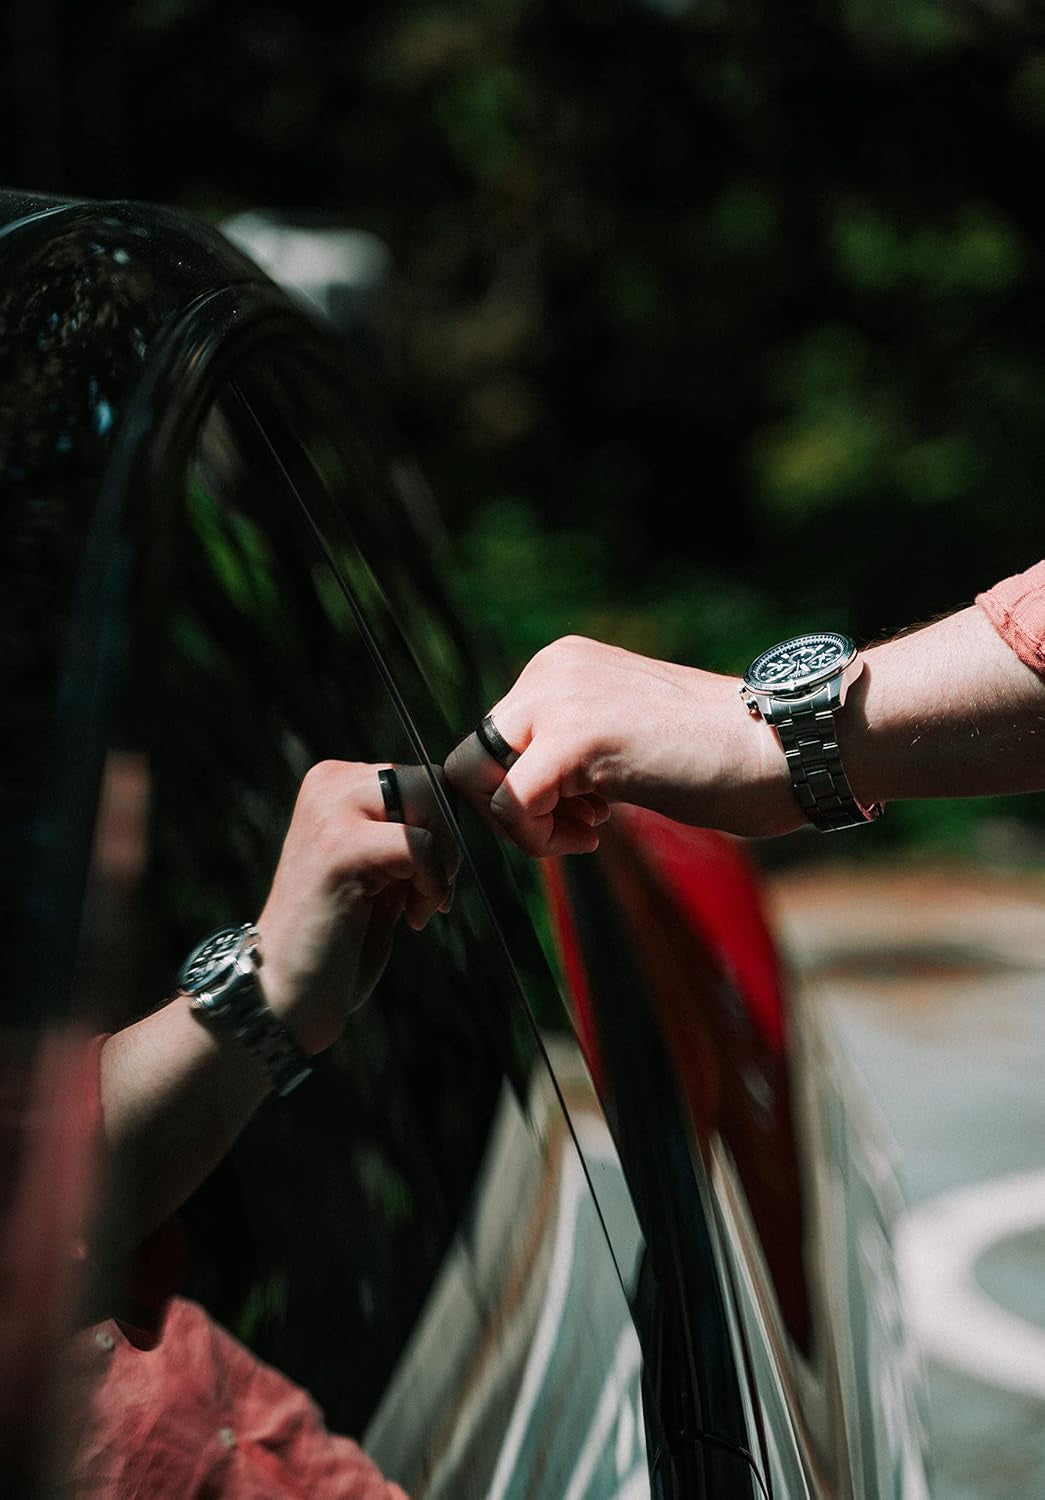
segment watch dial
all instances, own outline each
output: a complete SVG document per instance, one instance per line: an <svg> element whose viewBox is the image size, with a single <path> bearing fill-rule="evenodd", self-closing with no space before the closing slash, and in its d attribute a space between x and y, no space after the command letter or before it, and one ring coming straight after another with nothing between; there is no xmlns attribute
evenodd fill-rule
<svg viewBox="0 0 1045 1500"><path fill-rule="evenodd" d="M179 985L186 992L192 994L206 988L208 983L227 968L242 939L242 928L232 927L214 934L203 942L186 961L179 975Z"/></svg>
<svg viewBox="0 0 1045 1500"><path fill-rule="evenodd" d="M765 690L793 690L816 682L846 664L854 653L854 643L846 636L833 632L818 632L792 639L774 646L755 659L746 675L746 681L753 687Z"/></svg>

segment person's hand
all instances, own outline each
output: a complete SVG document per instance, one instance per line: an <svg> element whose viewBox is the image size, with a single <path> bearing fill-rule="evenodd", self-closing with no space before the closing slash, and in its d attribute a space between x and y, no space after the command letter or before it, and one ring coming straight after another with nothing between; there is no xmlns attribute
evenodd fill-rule
<svg viewBox="0 0 1045 1500"><path fill-rule="evenodd" d="M518 756L506 772L473 731L452 751L444 767L449 784L488 822L532 856L588 853L599 847L598 827L614 802L631 802L695 825L714 827L744 835L778 834L800 827L804 821L790 786L785 760L771 730L748 714L739 695L739 679L652 659L584 637L564 637L541 650L529 661L510 690L489 711L498 732Z"/></svg>
<svg viewBox="0 0 1045 1500"><path fill-rule="evenodd" d="M327 761L312 767L303 780L268 897L256 925L260 935L261 985L269 1006L281 1016L306 1054L317 1053L337 1040L349 1013L368 998L385 967L397 921L402 915L411 928L420 931L437 911L448 910L458 866L458 852L422 766L396 766L403 821L390 821L377 774L389 764Z"/></svg>

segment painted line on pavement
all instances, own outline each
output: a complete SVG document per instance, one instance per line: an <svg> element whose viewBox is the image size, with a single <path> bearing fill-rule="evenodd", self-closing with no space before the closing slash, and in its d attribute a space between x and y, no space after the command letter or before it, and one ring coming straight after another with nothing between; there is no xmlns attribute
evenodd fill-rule
<svg viewBox="0 0 1045 1500"><path fill-rule="evenodd" d="M1033 1171L969 1186L913 1206L898 1221L895 1232L897 1264L910 1326L925 1356L1005 1389L1045 1400L1045 1328L1016 1314L990 1298L976 1282L975 1264L992 1245L1045 1225L1045 1171Z"/></svg>

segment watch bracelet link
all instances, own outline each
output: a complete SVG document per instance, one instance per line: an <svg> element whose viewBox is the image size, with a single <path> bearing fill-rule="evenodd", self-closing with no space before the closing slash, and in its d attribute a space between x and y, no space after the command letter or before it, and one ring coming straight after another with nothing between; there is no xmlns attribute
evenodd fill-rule
<svg viewBox="0 0 1045 1500"><path fill-rule="evenodd" d="M256 949L257 931L248 922L237 929L221 929L207 942L230 934L249 946L236 952L232 978L215 991L188 992L190 1007L194 1014L218 1032L229 1034L250 1054L280 1096L286 1095L312 1072L312 1065L299 1048L285 1025L267 1004L257 976L259 962Z"/></svg>
<svg viewBox="0 0 1045 1500"><path fill-rule="evenodd" d="M837 741L834 712L839 702L825 685L794 713L784 699L772 699L769 720L778 735L786 758L794 792L802 810L810 822L821 831L837 831L863 825L879 816L881 809L877 804L865 809L855 798L843 765Z"/></svg>
<svg viewBox="0 0 1045 1500"><path fill-rule="evenodd" d="M311 1073L312 1066L292 1040L286 1028L265 1003L255 987L253 1004L248 1000L241 1010L236 1010L226 1019L226 1027L260 1065L279 1096L285 1096Z"/></svg>

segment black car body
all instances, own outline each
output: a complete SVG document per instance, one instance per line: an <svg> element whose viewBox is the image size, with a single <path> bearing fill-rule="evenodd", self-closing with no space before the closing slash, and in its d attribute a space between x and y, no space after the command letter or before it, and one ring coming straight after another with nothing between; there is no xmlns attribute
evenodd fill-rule
<svg viewBox="0 0 1045 1500"><path fill-rule="evenodd" d="M453 913L399 940L380 990L302 1089L264 1108L182 1214L192 1254L187 1290L253 1349L315 1394L332 1428L355 1435L415 1500L597 1500L633 1496L918 1497L927 1494L917 1378L900 1315L889 1239L896 1198L888 1152L832 1045L791 985L763 913L755 874L738 842L620 808L596 857L532 865L449 805L432 779L464 857ZM7 1469L30 1483L44 1438L48 1375L40 1332L69 1314L70 1275L48 1247L70 1232L90 1163L30 1128L40 1101L60 1125L64 1091L52 1044L114 1030L168 993L180 959L209 929L257 913L303 771L322 758L438 763L504 686L482 643L467 633L444 587L449 543L386 418L375 370L215 229L155 205L72 202L8 193L0 197L0 449L3 459L4 854L5 1072L11 1078L4 1233L33 1252L12 1261L11 1306L32 1286L36 1325L7 1319ZM63 1172L27 1173L27 1163L64 1150Z"/></svg>

